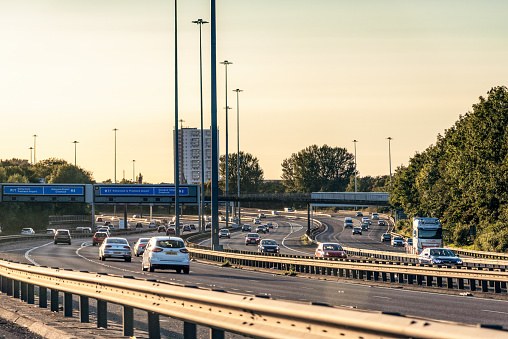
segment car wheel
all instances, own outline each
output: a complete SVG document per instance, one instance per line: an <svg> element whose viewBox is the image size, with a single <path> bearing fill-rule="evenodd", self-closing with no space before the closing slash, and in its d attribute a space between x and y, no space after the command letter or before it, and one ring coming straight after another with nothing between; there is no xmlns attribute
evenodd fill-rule
<svg viewBox="0 0 508 339"><path fill-rule="evenodd" d="M67 243L70 245L71 245L71 242Z"/></svg>
<svg viewBox="0 0 508 339"><path fill-rule="evenodd" d="M128 257L126 258L125 259L126 262L131 262L131 257Z"/></svg>
<svg viewBox="0 0 508 339"><path fill-rule="evenodd" d="M57 244L56 240L54 243L55 244Z"/></svg>
<svg viewBox="0 0 508 339"><path fill-rule="evenodd" d="M91 244L94 246L96 246L96 243Z"/></svg>
<svg viewBox="0 0 508 339"><path fill-rule="evenodd" d="M176 269L176 271L179 275L180 274L182 270L180 269Z"/></svg>
<svg viewBox="0 0 508 339"><path fill-rule="evenodd" d="M190 268L183 268L183 273L185 274L189 274L190 270Z"/></svg>

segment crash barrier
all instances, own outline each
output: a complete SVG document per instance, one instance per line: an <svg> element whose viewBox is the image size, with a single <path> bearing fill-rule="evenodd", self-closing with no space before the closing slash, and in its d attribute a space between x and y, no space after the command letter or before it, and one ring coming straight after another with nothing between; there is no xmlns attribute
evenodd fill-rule
<svg viewBox="0 0 508 339"><path fill-rule="evenodd" d="M499 328L488 328L368 311L343 309L324 304L310 304L270 299L265 296L256 296L220 291L124 276L72 271L55 268L37 267L0 260L1 292L34 305L37 297L39 307L48 308L48 299L52 311L59 312L60 304L59 297L63 292L63 311L65 317L73 317L73 296L79 297L79 318L82 323L90 322L91 299L96 301L97 326L103 328L108 327L108 302L123 306L123 335L134 336L134 309L146 311L150 338L160 338L160 315L183 320L183 338L197 338L197 325L209 328L211 338L224 338L224 333L228 332L260 338L337 338L342 337L425 338L481 338L508 339L508 333Z"/></svg>
<svg viewBox="0 0 508 339"><path fill-rule="evenodd" d="M275 269L283 271L287 274L298 273L303 273L327 276L332 276L371 281L377 281L391 283L414 285L425 287L456 289L464 291L504 294L508 293L507 289L508 273L505 269L458 267L445 267L438 265L430 265L358 260L296 256L263 253L263 255L247 254L229 250L223 252L213 251L203 246L188 244L188 248L192 258L221 262L228 262L234 266L246 266L258 268Z"/></svg>
<svg viewBox="0 0 508 339"><path fill-rule="evenodd" d="M465 255L477 258L481 258L499 260L508 260L508 253L489 252L485 251L468 250L459 248L447 247L448 248L452 250L456 253L460 255Z"/></svg>

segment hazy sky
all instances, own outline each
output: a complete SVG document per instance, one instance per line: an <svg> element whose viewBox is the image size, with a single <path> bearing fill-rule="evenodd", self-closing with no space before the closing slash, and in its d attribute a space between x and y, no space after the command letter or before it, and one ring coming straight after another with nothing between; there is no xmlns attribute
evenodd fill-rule
<svg viewBox="0 0 508 339"><path fill-rule="evenodd" d="M353 139L357 140L358 169L361 176L389 174L388 137L392 137L392 167L407 165L409 158L429 146L492 87L507 84L508 74L508 1L411 1L265 0L249 1L217 0L217 59L234 62L228 69L228 103L231 108L229 122L229 152L236 152L236 95L231 89L240 88L240 148L258 157L266 179L280 179L282 160L312 144L344 147L354 153ZM92 172L97 182L114 177L114 128L117 128L117 178L132 179L132 159L148 183L173 182L174 68L174 1L155 0L0 0L0 159L29 158L34 139L32 135L37 134L37 160L55 157L74 163L74 140L80 141L77 147L77 164ZM199 27L190 21L200 18L210 21L209 0L180 0L178 9L179 113L186 127L200 127L199 87ZM205 126L210 126L210 25L203 25L203 39ZM218 104L221 154L225 153L225 114L224 65L218 65Z"/></svg>

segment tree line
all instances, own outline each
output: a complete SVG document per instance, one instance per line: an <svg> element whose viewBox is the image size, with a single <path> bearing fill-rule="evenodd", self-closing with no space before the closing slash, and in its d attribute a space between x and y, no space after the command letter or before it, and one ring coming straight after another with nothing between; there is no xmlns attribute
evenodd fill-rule
<svg viewBox="0 0 508 339"><path fill-rule="evenodd" d="M417 216L439 217L443 223L448 237L453 243L461 246L474 245L475 249L494 251L506 251L508 247L508 93L507 87L501 86L490 89L486 98L480 97L478 102L472 106L472 110L460 117L453 126L445 131L444 135L438 135L436 143L411 158L407 167L399 167L395 172L391 195L391 203L394 208L403 209L410 217ZM403 221L396 226L402 233L409 228L409 222ZM470 226L476 227L476 236L470 236Z"/></svg>

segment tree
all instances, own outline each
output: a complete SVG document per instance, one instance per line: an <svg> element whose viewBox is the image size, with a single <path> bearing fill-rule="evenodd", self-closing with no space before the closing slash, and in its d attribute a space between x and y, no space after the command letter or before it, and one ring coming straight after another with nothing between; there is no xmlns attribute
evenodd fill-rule
<svg viewBox="0 0 508 339"><path fill-rule="evenodd" d="M282 175L283 183L287 191L292 192L318 192L323 191L331 192L344 191L348 184L350 178L354 173L354 156L346 151L346 149L337 147L333 148L326 145L319 147L315 144L302 150L297 153L293 153L290 158L284 159L282 163Z"/></svg>
<svg viewBox="0 0 508 339"><path fill-rule="evenodd" d="M260 166L258 159L249 153L240 152L240 186L241 192L259 192L264 179L263 176L263 171ZM228 190L230 194L237 193L237 153L233 153L229 155L228 162ZM225 155L221 155L219 161L219 171L221 179L219 183L219 188L225 193L225 173L226 166L225 162L226 158Z"/></svg>

